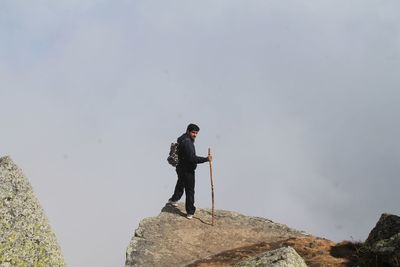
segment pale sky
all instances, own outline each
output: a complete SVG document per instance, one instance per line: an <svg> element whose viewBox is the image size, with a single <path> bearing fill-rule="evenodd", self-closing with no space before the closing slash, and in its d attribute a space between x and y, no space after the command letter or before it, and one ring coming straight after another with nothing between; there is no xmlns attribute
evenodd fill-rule
<svg viewBox="0 0 400 267"><path fill-rule="evenodd" d="M196 143L197 155L205 156L209 146L213 150L216 208L235 211L248 215L264 217L310 233L337 241L345 239L364 240L383 211L400 215L400 178L400 125L398 121L400 106L400 1L335 0L287 1L227 1L90 1L37 1L3 0L0 4L0 109L1 115L0 156L10 155L30 180L57 236L68 265L72 267L107 267L124 265L126 248L141 218L158 215L173 190L176 180L175 170L166 162L170 144L193 122L201 127ZM203 163L196 172L196 206L203 209L212 206L208 165Z"/></svg>

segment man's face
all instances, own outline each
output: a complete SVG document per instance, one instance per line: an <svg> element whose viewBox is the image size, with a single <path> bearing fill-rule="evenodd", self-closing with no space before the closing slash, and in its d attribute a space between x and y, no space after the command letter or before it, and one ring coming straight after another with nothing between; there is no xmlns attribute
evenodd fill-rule
<svg viewBox="0 0 400 267"><path fill-rule="evenodd" d="M189 134L190 138L194 141L197 136L198 132L199 131L190 131Z"/></svg>

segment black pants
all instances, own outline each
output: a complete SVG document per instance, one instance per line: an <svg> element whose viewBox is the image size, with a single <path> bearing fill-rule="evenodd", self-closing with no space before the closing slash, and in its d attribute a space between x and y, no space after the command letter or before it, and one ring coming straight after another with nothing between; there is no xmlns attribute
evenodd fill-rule
<svg viewBox="0 0 400 267"><path fill-rule="evenodd" d="M178 179L175 188L174 193L170 200L175 202L176 201L180 200L182 196L184 191L186 196L185 206L187 214L194 214L196 210L196 208L194 205L195 182L195 174L193 169L193 171L181 170L177 170Z"/></svg>

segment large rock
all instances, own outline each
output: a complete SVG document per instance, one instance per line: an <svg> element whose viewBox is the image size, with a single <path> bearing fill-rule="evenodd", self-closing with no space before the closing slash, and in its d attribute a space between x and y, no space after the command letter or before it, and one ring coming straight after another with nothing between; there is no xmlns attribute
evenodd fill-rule
<svg viewBox="0 0 400 267"><path fill-rule="evenodd" d="M302 236L301 232L291 229L285 225L279 224L263 218L245 216L238 213L220 210L215 211L215 225L211 227L211 211L207 209L197 209L195 216L191 221L185 218L184 205L180 204L177 208L167 206L163 208L161 214L156 217L148 218L141 221L127 249L126 256L126 266L184 266L196 260L230 249L243 246L250 245L260 242L272 242L286 239L293 237Z"/></svg>
<svg viewBox="0 0 400 267"><path fill-rule="evenodd" d="M388 264L390 266L396 267L400 266L400 217L395 215L387 214L382 214L379 220L374 228L370 233L366 241L365 240L365 244L371 252L378 256L380 261L384 264Z"/></svg>
<svg viewBox="0 0 400 267"><path fill-rule="evenodd" d="M283 247L278 249L266 252L241 262L235 265L235 267L307 267L306 263L300 255L291 247Z"/></svg>
<svg viewBox="0 0 400 267"><path fill-rule="evenodd" d="M55 236L49 224L44 212L35 196L30 184L16 164L14 164L10 157L2 157L0 160L0 259L0 266L15 266L22 267L27 266L50 267L66 266L65 262Z"/></svg>

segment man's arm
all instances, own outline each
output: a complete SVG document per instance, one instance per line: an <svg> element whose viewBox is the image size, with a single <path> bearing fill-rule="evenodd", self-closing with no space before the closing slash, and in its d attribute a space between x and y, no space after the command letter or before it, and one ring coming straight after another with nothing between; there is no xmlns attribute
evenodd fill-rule
<svg viewBox="0 0 400 267"><path fill-rule="evenodd" d="M195 151L194 145L192 142L188 141L184 142L184 148L185 156L190 163L197 164L203 163L208 161L209 160L208 157L202 157L196 156Z"/></svg>

